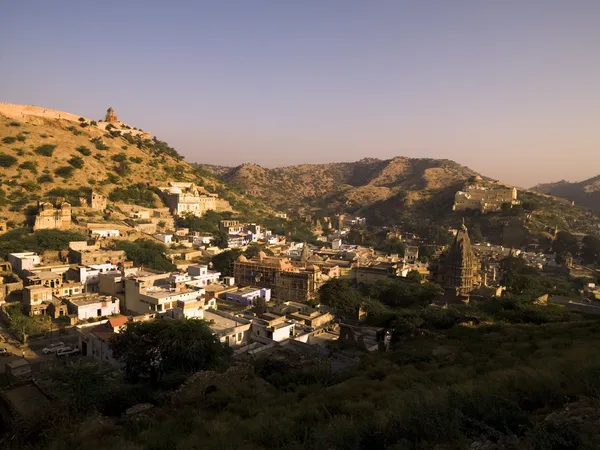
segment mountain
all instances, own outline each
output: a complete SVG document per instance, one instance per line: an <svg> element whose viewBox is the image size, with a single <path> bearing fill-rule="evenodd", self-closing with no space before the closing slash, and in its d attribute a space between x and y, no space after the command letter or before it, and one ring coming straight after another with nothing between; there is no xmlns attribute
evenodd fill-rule
<svg viewBox="0 0 600 450"><path fill-rule="evenodd" d="M580 182L570 182L563 180L552 183L540 184L533 187L532 190L552 196L564 198L570 201L574 201L576 204L600 211L600 175Z"/></svg>
<svg viewBox="0 0 600 450"><path fill-rule="evenodd" d="M255 164L245 164L230 169L212 166L202 166L223 180L243 190L246 194L256 197L277 208L299 212L321 209L332 210L358 210L401 195L405 203L410 204L430 197L450 187L462 184L470 178L479 175L473 170L449 160L442 160L418 158L397 157L387 160L369 158L354 162L323 164L310 164L268 169Z"/></svg>
<svg viewBox="0 0 600 450"><path fill-rule="evenodd" d="M135 203L145 206L163 206L155 192L156 187L168 181L193 181L227 201L237 210L266 211L266 207L235 192L211 174L190 165L170 146L147 132L117 120L111 123L92 119L69 113L35 106L0 104L0 220L14 221L16 226L24 220L23 211L39 200L52 201L63 198L75 206L92 190L109 197L110 203Z"/></svg>

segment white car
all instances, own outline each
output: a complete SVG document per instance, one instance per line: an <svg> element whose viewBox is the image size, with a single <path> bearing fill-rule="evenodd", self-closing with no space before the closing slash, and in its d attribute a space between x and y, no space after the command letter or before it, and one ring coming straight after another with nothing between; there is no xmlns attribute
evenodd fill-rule
<svg viewBox="0 0 600 450"><path fill-rule="evenodd" d="M61 349L56 353L57 358L58 357L64 357L78 354L81 351L77 348L66 347Z"/></svg>
<svg viewBox="0 0 600 450"><path fill-rule="evenodd" d="M59 350L65 347L65 344L62 342L57 342L59 343L54 343L49 345L42 350L43 355L44 354L50 354L55 353Z"/></svg>

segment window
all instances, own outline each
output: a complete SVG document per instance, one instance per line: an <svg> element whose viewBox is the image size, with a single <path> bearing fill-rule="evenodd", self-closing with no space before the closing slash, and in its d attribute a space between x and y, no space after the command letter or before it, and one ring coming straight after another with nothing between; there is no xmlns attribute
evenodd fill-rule
<svg viewBox="0 0 600 450"><path fill-rule="evenodd" d="M97 316L102 316L102 312L101 309L97 309Z"/></svg>
<svg viewBox="0 0 600 450"><path fill-rule="evenodd" d="M243 334L244 333L238 333L237 340L240 341L242 340Z"/></svg>

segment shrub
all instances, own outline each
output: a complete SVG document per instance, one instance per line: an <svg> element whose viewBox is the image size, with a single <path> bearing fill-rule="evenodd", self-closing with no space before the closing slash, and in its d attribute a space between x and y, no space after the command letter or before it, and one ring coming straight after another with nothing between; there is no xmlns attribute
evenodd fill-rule
<svg viewBox="0 0 600 450"><path fill-rule="evenodd" d="M88 147L84 146L80 146L76 148L76 152L77 151L83 155L86 156L90 156L92 153L90 149Z"/></svg>
<svg viewBox="0 0 600 450"><path fill-rule="evenodd" d="M79 169L83 167L84 163L83 159L79 156L74 156L67 161L68 163L69 164L75 168Z"/></svg>
<svg viewBox="0 0 600 450"><path fill-rule="evenodd" d="M22 183L21 182L21 187L27 191L30 192L40 191L40 185L37 183L31 180L30 180Z"/></svg>
<svg viewBox="0 0 600 450"><path fill-rule="evenodd" d="M73 175L74 169L72 166L63 166L58 168L54 171L55 175L59 176L63 178L69 178Z"/></svg>
<svg viewBox="0 0 600 450"><path fill-rule="evenodd" d="M14 156L3 153L0 152L0 167L7 168L12 166L16 164L17 160Z"/></svg>
<svg viewBox="0 0 600 450"><path fill-rule="evenodd" d="M122 177L127 175L131 173L131 167L129 162L125 161L123 161L114 167L115 172Z"/></svg>
<svg viewBox="0 0 600 450"><path fill-rule="evenodd" d="M54 180L52 176L48 174L44 174L37 178L37 182L41 184L46 183L52 183Z"/></svg>
<svg viewBox="0 0 600 450"><path fill-rule="evenodd" d="M121 148L123 149L121 150L127 150L128 148L128 146L127 145L123 145Z"/></svg>
<svg viewBox="0 0 600 450"><path fill-rule="evenodd" d="M26 170L28 170L34 174L37 174L37 163L34 161L26 161L21 164L20 164L19 168Z"/></svg>
<svg viewBox="0 0 600 450"><path fill-rule="evenodd" d="M27 138L27 136L23 133L21 133L16 136L17 141L21 142L25 142Z"/></svg>
<svg viewBox="0 0 600 450"><path fill-rule="evenodd" d="M35 153L42 156L51 157L56 147L56 145L52 144L44 144L42 145L41 145L35 149Z"/></svg>
<svg viewBox="0 0 600 450"><path fill-rule="evenodd" d="M131 162L139 164L143 162L143 158L139 157L131 157L129 158Z"/></svg>
<svg viewBox="0 0 600 450"><path fill-rule="evenodd" d="M18 122L16 121L12 121L7 125L14 127L19 127L22 125Z"/></svg>
<svg viewBox="0 0 600 450"><path fill-rule="evenodd" d="M91 127L92 126L97 126L97 122L93 120L90 122Z"/></svg>
<svg viewBox="0 0 600 450"><path fill-rule="evenodd" d="M125 153L120 153L112 156L111 159L116 162L123 162L127 160L127 157Z"/></svg>
<svg viewBox="0 0 600 450"><path fill-rule="evenodd" d="M109 124L104 128L108 131L109 131L115 127L111 124Z"/></svg>
<svg viewBox="0 0 600 450"><path fill-rule="evenodd" d="M70 131L75 135L78 136L83 134L83 132L79 130L74 126L69 126L65 128Z"/></svg>
<svg viewBox="0 0 600 450"><path fill-rule="evenodd" d="M81 117L79 117L78 120L80 122L85 122L85 118Z"/></svg>
<svg viewBox="0 0 600 450"><path fill-rule="evenodd" d="M44 133L43 133L39 135L41 136L39 137L44 138L48 138L48 135Z"/></svg>
<svg viewBox="0 0 600 450"><path fill-rule="evenodd" d="M4 143L7 144L11 144L15 143L17 139L15 137L11 136L7 136L2 139L3 144Z"/></svg>

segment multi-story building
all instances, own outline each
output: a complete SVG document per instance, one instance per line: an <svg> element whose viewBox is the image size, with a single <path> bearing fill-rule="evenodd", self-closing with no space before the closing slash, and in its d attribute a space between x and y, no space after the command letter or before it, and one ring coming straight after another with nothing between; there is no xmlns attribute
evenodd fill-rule
<svg viewBox="0 0 600 450"><path fill-rule="evenodd" d="M202 287L219 282L218 281L222 273L214 271L208 269L208 266L204 265L192 265L187 268L188 274L191 278L191 279L188 285L191 284Z"/></svg>
<svg viewBox="0 0 600 450"><path fill-rule="evenodd" d="M64 298L65 303L68 305L69 312L74 315L80 320L84 320L94 318L119 314L120 310L119 300L117 297L102 295L95 293L82 293L84 294L75 295Z"/></svg>
<svg viewBox="0 0 600 450"><path fill-rule="evenodd" d="M274 298L285 301L306 301L315 297L318 289L323 281L319 267L302 262L294 263L288 258L282 257L268 257L261 251L257 257L249 259L242 255L234 263L234 277L237 283L242 286L254 286L270 288Z"/></svg>
<svg viewBox="0 0 600 450"><path fill-rule="evenodd" d="M216 210L218 195L210 193L190 182L169 182L167 186L160 187L161 195L173 215L192 214L196 216L202 216L207 210Z"/></svg>
<svg viewBox="0 0 600 450"><path fill-rule="evenodd" d="M101 250L95 247L86 247L88 248L76 250L71 248L69 251L69 262L73 264L89 265L107 263L118 264L126 261L126 256L124 250Z"/></svg>
<svg viewBox="0 0 600 450"><path fill-rule="evenodd" d="M71 205L65 202L56 208L51 203L43 202L38 202L38 209L33 226L33 230L36 231L42 229L68 229L71 225Z"/></svg>
<svg viewBox="0 0 600 450"><path fill-rule="evenodd" d="M14 272L20 275L40 264L41 260L40 256L33 252L23 252L19 253L13 253L9 254L8 258Z"/></svg>

